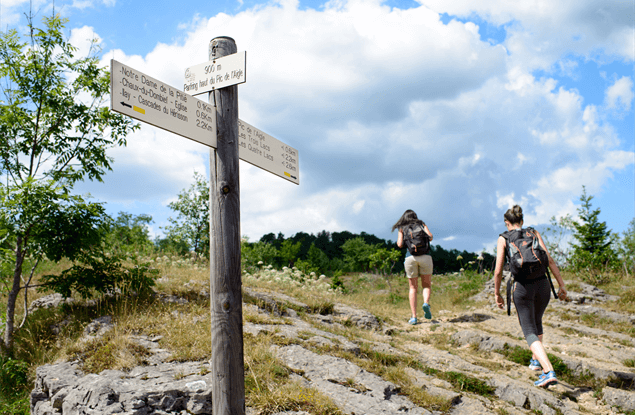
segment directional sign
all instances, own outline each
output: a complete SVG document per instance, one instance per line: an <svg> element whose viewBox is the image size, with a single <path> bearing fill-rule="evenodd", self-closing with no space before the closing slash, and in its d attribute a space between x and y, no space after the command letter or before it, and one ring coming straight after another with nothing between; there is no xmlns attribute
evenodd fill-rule
<svg viewBox="0 0 635 415"><path fill-rule="evenodd" d="M243 160L279 176L291 182L299 185L299 159L297 150L285 144L271 136L238 119L239 145L239 157Z"/></svg>
<svg viewBox="0 0 635 415"><path fill-rule="evenodd" d="M214 107L207 103L114 60L111 60L111 110L115 111L214 148L217 148L216 119L216 112Z"/></svg>
<svg viewBox="0 0 635 415"><path fill-rule="evenodd" d="M217 59L190 67L185 72L185 81L183 90L191 95L196 95L222 88L246 82L246 51L238 53L224 56Z"/></svg>
<svg viewBox="0 0 635 415"><path fill-rule="evenodd" d="M115 111L198 142L213 148L217 148L216 115L216 108L205 102L142 73L115 60L111 60L111 109ZM239 158L294 183L299 185L299 162L298 151L256 128L238 119L239 141Z"/></svg>

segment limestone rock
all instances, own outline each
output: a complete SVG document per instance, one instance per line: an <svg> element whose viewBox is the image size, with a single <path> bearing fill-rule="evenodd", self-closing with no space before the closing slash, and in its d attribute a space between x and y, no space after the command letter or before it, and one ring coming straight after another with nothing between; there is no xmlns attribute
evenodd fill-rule
<svg viewBox="0 0 635 415"><path fill-rule="evenodd" d="M83 374L76 362L42 366L37 369L35 388L31 395L31 415L58 414L95 415L122 414L138 415L161 414L179 414L186 410L188 414L210 414L212 406L211 397L212 375L206 372L208 364L202 362L170 363L136 368L129 373L113 370L107 370L97 374Z"/></svg>

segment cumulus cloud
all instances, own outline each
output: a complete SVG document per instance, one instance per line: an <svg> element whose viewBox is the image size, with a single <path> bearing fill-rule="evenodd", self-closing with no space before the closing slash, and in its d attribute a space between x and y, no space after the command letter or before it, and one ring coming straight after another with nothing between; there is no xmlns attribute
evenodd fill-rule
<svg viewBox="0 0 635 415"><path fill-rule="evenodd" d="M241 232L254 240L267 233L336 231L369 232L385 238L395 238L390 227L406 209L414 209L429 225L436 238L452 246L476 250L491 247L502 227L502 213L515 203L522 204L528 225L546 224L551 216L576 212L574 202L584 184L592 194L616 173L634 164L632 148L627 150L605 111L631 111L634 87L630 76L619 78L606 91L605 105L588 104L581 92L560 85L555 75L537 77L536 68L567 75L576 71L572 54L598 60L610 55L629 60L624 2L548 2L466 1L422 1L422 6L404 10L375 1L350 0L326 2L320 10L300 7L297 1L287 0L263 4L234 14L197 15L179 42L158 45L145 55L130 55L124 50L106 50L104 66L111 57L180 89L186 67L206 61L209 40L218 35L234 37L239 51L247 50L247 83L239 86L240 118L299 150L300 187L241 161ZM99 188L103 199L122 201L140 200L164 205L191 182L193 171L204 172L209 154L205 147L146 125L128 139L128 148L112 150L116 169ZM481 38L476 23L451 20L443 24L440 13L465 17L475 13L492 24L506 27L507 38L498 45ZM90 33L88 27L72 32L78 39Z"/></svg>
<svg viewBox="0 0 635 415"><path fill-rule="evenodd" d="M368 231L388 237L391 224L408 208L415 209L443 240L460 243L487 238L500 215L511 203L521 203L534 222L545 223L551 215L572 210L571 197L578 194L582 184L596 188L614 171L628 165L628 153L613 153L619 141L614 131L576 91L559 87L553 78L536 79L531 73L535 59L545 59L543 52L534 47L545 20L530 7L506 6L490 18L501 23L516 19L523 27L512 28L509 42L495 46L481 40L474 24L454 21L443 25L434 6L407 10L391 9L377 2L350 1L326 4L323 11L299 10L297 2L282 2L254 8L232 16L220 14L197 26L183 45L160 45L141 61L132 63L175 82L182 74L157 64L176 53L195 64L202 60L201 54L213 32L234 37L240 50L248 50L248 83L240 87L241 117L300 150L301 189L253 168L243 169L242 190L243 232L255 238L274 229L285 232L332 230ZM618 81L606 95L621 105L628 99L626 81ZM589 9L586 4L579 10L560 10L555 17L562 20ZM596 36L595 45L612 36L588 29L588 36ZM555 42L552 36L547 49L561 50L569 41ZM551 67L555 58L548 58L542 66ZM443 10L458 15L460 10Z"/></svg>
<svg viewBox="0 0 635 415"><path fill-rule="evenodd" d="M85 26L79 28L72 28L69 42L78 49L75 53L78 57L94 56L97 51L95 48L99 46L102 42L102 39L95 32L93 27Z"/></svg>
<svg viewBox="0 0 635 415"><path fill-rule="evenodd" d="M574 2L555 2L547 0L536 0L524 2L511 2L504 0L481 1L459 0L450 2L442 0L418 0L423 4L436 12L465 17L476 13L496 25L506 25L508 37L505 45L510 52L510 60L521 61L528 68L549 69L553 66L560 67L559 60L569 53L601 60L608 56L617 56L632 61L635 42L632 29L632 3L619 0L608 0L600 2L593 0L582 0Z"/></svg>
<svg viewBox="0 0 635 415"><path fill-rule="evenodd" d="M616 80L614 84L607 88L605 95L606 106L610 109L627 112L631 110L634 95L633 90L633 80L629 76L624 76L617 80Z"/></svg>

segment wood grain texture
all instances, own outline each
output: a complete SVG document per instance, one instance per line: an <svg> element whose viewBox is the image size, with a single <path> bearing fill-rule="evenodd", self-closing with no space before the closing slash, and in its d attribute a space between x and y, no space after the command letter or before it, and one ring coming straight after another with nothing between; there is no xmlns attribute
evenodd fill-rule
<svg viewBox="0 0 635 415"><path fill-rule="evenodd" d="M210 149L210 208L211 215L210 260L211 324L212 348L211 369L215 379L212 389L213 411L214 415L245 415L244 362L242 321L241 273L240 260L240 211L238 121L238 95L237 86L231 86L210 92L210 103L216 106L217 126L217 150ZM219 36L210 42L210 60L237 52L236 45L233 39Z"/></svg>

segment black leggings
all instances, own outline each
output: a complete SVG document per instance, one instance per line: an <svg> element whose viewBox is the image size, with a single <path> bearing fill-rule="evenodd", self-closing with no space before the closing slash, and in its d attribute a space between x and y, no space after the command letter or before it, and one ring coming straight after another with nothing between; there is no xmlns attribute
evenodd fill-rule
<svg viewBox="0 0 635 415"><path fill-rule="evenodd" d="M529 281L521 282L514 282L513 298L520 324L526 340L529 346L536 341L539 340L539 336L543 334L542 318L550 299L550 286L546 276L545 277Z"/></svg>

